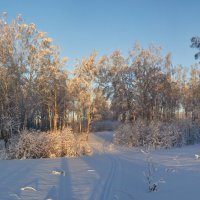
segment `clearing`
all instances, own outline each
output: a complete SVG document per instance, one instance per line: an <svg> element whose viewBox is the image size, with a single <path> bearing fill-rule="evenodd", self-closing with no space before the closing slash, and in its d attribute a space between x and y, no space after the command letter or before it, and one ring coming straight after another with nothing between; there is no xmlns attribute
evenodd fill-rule
<svg viewBox="0 0 200 200"><path fill-rule="evenodd" d="M168 150L158 150L148 153L141 149L131 149L123 147L118 147L112 144L113 132L98 132L90 136L90 142L94 149L94 154L91 156L84 156L77 158L38 159L32 160L0 160L0 200L12 200L16 199L29 200L162 200L178 200L199 199L200 177L200 160L198 156L200 153L200 145L196 145ZM148 192L148 187L146 183L144 172L147 172L147 157L152 157L152 161L154 168L154 179L158 184L158 190L154 192Z"/></svg>

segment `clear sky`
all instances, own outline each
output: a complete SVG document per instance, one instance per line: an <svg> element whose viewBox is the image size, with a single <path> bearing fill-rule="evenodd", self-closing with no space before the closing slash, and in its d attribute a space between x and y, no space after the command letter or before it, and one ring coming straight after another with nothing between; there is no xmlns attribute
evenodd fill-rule
<svg viewBox="0 0 200 200"><path fill-rule="evenodd" d="M125 55L133 46L136 41L140 42L143 47L147 47L149 44L153 43L163 48L163 53L172 52L173 65L181 64L184 66L189 66L195 63L194 56L195 50L190 48L190 38L196 35L200 36L200 0L0 0L0 12L7 12L10 20L20 13L24 19L26 23L35 23L40 31L48 32L49 37L52 37L54 41L61 49L61 55L69 57L72 63L76 58L87 56L95 49L100 55L109 54L116 49L120 49Z"/></svg>

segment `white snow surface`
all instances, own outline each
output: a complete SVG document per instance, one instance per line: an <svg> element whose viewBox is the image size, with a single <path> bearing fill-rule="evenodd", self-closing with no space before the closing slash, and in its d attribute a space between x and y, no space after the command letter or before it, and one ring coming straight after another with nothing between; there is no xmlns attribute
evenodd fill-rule
<svg viewBox="0 0 200 200"><path fill-rule="evenodd" d="M90 142L94 149L94 154L91 156L84 156L76 158L37 159L31 160L0 160L0 200L12 200L16 199L29 200L121 200L189 200L187 199L196 200L200 199L200 159L196 159L196 155L200 155L200 145L196 145L168 150L157 150L148 152L144 149L137 148L133 149L116 146L112 143L113 132L98 132L90 135ZM144 174L147 170L147 157L151 157L155 170L154 175L154 179L158 186L158 190L154 192L148 192L148 187L146 183Z"/></svg>

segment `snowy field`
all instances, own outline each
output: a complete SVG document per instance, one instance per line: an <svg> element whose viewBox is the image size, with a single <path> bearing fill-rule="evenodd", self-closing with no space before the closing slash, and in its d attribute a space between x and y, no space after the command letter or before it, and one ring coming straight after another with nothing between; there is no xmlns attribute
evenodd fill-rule
<svg viewBox="0 0 200 200"><path fill-rule="evenodd" d="M24 160L0 160L0 200L13 200L17 199L30 200L117 200L186 200L198 200L200 195L200 159L195 159L195 154L200 154L200 145L189 146L182 148L167 150L157 150L150 153L147 153L140 149L130 149L122 147L117 147L112 144L112 132L101 132L90 136L90 142L94 149L94 154L91 156L84 156L77 158L71 158ZM147 157L152 157L152 161L154 168L154 179L158 186L158 190L154 192L148 192L148 187L145 179L144 172L147 172Z"/></svg>

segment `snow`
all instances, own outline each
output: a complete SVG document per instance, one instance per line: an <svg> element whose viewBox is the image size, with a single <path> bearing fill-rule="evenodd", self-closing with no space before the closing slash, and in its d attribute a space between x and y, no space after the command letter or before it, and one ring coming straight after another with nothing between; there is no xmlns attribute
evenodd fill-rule
<svg viewBox="0 0 200 200"><path fill-rule="evenodd" d="M90 144L94 147L94 152L92 156L84 156L76 158L35 159L33 160L0 160L0 199L5 200L13 200L17 199L28 200L67 200L134 200L178 200L199 199L200 171L200 159L195 157L200 154L200 145L189 146L167 150L146 151L146 149L131 149L124 147L115 146L112 142L113 132L98 132L90 136ZM154 167L153 179L158 186L157 191L152 192L148 192L148 187L144 175L148 169L148 158L150 158Z"/></svg>
<svg viewBox="0 0 200 200"><path fill-rule="evenodd" d="M31 190L36 191L36 189L32 187L31 187L28 186L20 189L22 190L24 191L25 190Z"/></svg>

